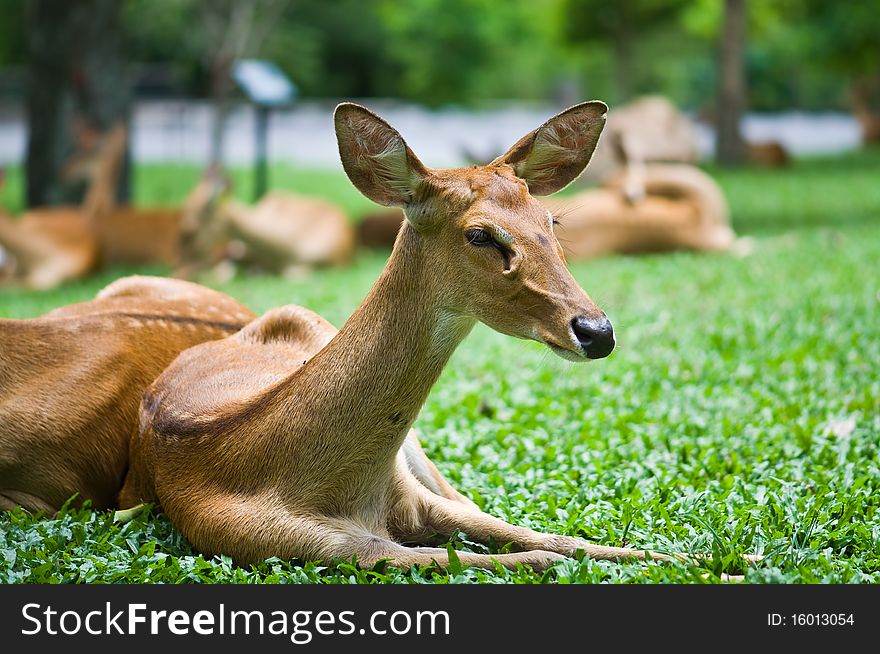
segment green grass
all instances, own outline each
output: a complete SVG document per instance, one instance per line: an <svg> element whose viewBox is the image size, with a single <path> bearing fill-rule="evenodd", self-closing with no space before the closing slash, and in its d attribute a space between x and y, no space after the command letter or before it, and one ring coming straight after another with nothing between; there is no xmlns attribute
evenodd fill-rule
<svg viewBox="0 0 880 654"><path fill-rule="evenodd" d="M745 573L748 582L880 582L880 156L869 153L838 159L804 161L790 171L715 171L728 194L737 230L756 239L751 256L681 254L645 257L613 257L572 266L575 276L613 319L620 345L610 358L581 366L560 361L538 344L506 338L480 325L462 344L431 394L417 424L426 450L450 481L489 512L515 524L584 537L608 545L628 544L709 556L703 568L682 564L611 563L569 560L540 575L527 570L487 572L471 569L360 570L349 564L300 564L271 560L248 570L197 555L163 516L143 516L124 526L111 524L110 514L75 509L52 519L37 519L18 511L0 517L0 580L15 582L189 582L450 583L625 582L630 583L718 581L717 573L745 552L765 553L767 561ZM351 268L321 272L297 283L262 277L240 278L220 288L260 311L286 303L306 304L339 326L359 302L383 266L382 255L362 255ZM121 270L48 293L3 292L0 316L30 317L64 303L87 299ZM139 201L181 198L196 171L148 168L139 172ZM358 206L346 182L338 174L286 172L290 179L310 180L327 195ZM487 551L459 534L455 547Z"/></svg>

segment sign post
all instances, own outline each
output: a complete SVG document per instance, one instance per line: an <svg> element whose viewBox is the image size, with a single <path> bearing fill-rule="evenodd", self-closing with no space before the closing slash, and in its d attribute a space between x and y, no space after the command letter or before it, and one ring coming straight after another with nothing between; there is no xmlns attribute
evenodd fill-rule
<svg viewBox="0 0 880 654"><path fill-rule="evenodd" d="M233 79L253 104L255 109L255 158L254 201L259 200L265 193L268 187L268 130L271 111L275 108L292 105L298 92L293 82L274 63L264 60L244 59L234 62L232 73Z"/></svg>

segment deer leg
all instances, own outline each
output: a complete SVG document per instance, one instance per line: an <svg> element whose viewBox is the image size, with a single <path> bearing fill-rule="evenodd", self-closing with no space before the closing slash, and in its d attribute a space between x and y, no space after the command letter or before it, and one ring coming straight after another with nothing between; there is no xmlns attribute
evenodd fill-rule
<svg viewBox="0 0 880 654"><path fill-rule="evenodd" d="M515 549L527 552L546 551L572 557L579 550L593 560L676 560L698 564L703 557L692 555L662 553L648 550L597 545L576 537L542 533L529 529L512 525L481 511L424 491L410 481L415 488L415 517L410 510L407 517L411 532L400 534L404 540L425 540L438 533L448 536L458 531L466 533L468 537L480 542L510 543ZM758 563L764 559L758 555L746 554L741 557L748 564ZM721 574L723 581L743 580L740 576Z"/></svg>
<svg viewBox="0 0 880 654"><path fill-rule="evenodd" d="M449 562L448 550L441 548L409 548L395 542L379 529L371 529L355 519L297 513L264 497L243 498L235 495L209 498L198 505L177 506L172 502L165 510L174 523L198 550L206 554L226 553L239 565L255 563L273 556L288 560L295 559L313 561L350 560L355 557L361 567L370 567L385 559L389 565L406 569L414 565L446 567ZM462 552L457 556L462 563L491 570L495 569L496 562L513 569L519 564L526 564L541 570L564 557L552 552L532 552L498 555L487 555Z"/></svg>
<svg viewBox="0 0 880 654"><path fill-rule="evenodd" d="M384 558L389 565L407 570L414 565L448 567L449 563L449 553L447 549L430 547L408 548L389 540L373 539L368 550L358 559L362 567L370 567ZM538 571L544 570L566 557L557 553L548 551L534 550L530 551L508 554L492 555L463 552L456 552L457 557L462 564L494 571L497 564L509 569L516 569L517 565L527 565Z"/></svg>
<svg viewBox="0 0 880 654"><path fill-rule="evenodd" d="M40 498L30 494L13 490L0 491L0 510L9 511L19 506L31 513L42 512L48 516L54 515L59 510Z"/></svg>
<svg viewBox="0 0 880 654"><path fill-rule="evenodd" d="M460 493L447 482L436 467L425 454L418 440L414 430L410 430L398 455L403 458L400 462L415 478L419 482L429 490L438 495L460 503L479 512L477 505Z"/></svg>
<svg viewBox="0 0 880 654"><path fill-rule="evenodd" d="M400 535L406 540L412 539L420 541L436 533L450 535L458 531L464 532L471 538L480 542L510 543L516 550L527 552L548 551L571 557L580 549L589 558L600 560L653 559L668 559L670 555L638 549L596 545L580 538L542 533L529 529L512 525L479 510L428 492L411 483L415 496L415 520L410 515L408 521L413 532Z"/></svg>

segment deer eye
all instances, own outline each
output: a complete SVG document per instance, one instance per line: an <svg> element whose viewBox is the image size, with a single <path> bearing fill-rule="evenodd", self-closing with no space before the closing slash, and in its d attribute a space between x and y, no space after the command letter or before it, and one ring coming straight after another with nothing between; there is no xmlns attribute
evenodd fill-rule
<svg viewBox="0 0 880 654"><path fill-rule="evenodd" d="M465 234L468 242L474 245L491 245L495 242L492 236L486 231L482 229L470 229Z"/></svg>

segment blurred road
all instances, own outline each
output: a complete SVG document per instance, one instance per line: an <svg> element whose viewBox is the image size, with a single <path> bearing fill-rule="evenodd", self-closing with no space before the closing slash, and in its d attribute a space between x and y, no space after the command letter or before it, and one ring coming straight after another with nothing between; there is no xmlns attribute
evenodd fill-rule
<svg viewBox="0 0 880 654"><path fill-rule="evenodd" d="M505 105L495 109L476 112L452 109L432 110L393 101L369 100L364 102L394 125L428 166L452 166L467 163L462 148L475 155L489 157L503 150L558 110L553 106ZM145 101L137 104L134 114L133 156L136 163L179 162L203 164L208 157L211 108L207 103L192 101ZM749 114L744 122L745 137L751 141L779 140L793 155L845 152L859 146L859 126L849 114L837 113L812 114L789 112L777 114ZM333 168L339 166L331 118L334 102L309 101L300 103L294 109L273 114L270 126L270 159L308 167ZM224 159L227 165L249 165L253 158L254 121L251 109L245 106L233 112L227 127ZM21 110L7 109L0 112L0 166L21 162L26 147L26 131ZM699 126L699 150L705 158L711 156L714 136L712 128Z"/></svg>

